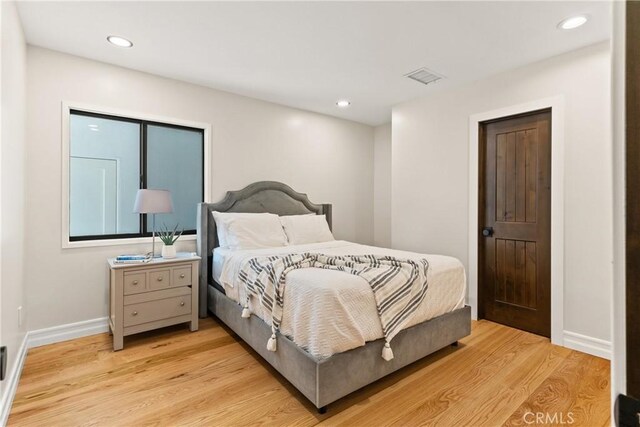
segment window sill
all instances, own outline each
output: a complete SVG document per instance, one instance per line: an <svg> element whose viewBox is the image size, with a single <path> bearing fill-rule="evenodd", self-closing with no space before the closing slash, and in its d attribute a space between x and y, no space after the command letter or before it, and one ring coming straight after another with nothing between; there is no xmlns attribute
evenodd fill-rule
<svg viewBox="0 0 640 427"><path fill-rule="evenodd" d="M138 237L136 238L110 239L98 240L74 241L69 241L68 238L63 238L62 247L64 249L84 248L93 247L115 246L138 245L152 245L152 237ZM180 241L195 241L198 236L195 235L180 236ZM162 245L162 243L158 237L156 237L156 244Z"/></svg>

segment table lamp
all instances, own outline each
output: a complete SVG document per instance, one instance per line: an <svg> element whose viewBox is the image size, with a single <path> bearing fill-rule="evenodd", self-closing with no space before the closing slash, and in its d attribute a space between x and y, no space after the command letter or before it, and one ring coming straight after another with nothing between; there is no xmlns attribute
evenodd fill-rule
<svg viewBox="0 0 640 427"><path fill-rule="evenodd" d="M134 205L134 213L145 214L152 214L152 257L155 257L155 214L160 213L173 213L173 205L171 195L168 190L146 189L140 189L137 193Z"/></svg>

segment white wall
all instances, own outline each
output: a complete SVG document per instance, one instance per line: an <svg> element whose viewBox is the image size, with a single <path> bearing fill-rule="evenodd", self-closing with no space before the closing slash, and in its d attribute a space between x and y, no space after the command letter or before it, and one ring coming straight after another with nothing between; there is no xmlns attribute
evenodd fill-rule
<svg viewBox="0 0 640 427"><path fill-rule="evenodd" d="M468 172L469 116L549 97L563 96L565 104L564 220L564 330L610 342L612 262L612 200L610 66L610 43L605 42L543 61L439 94L398 105L393 109L392 130L392 243L394 247L422 252L448 254L459 258L468 266Z"/></svg>
<svg viewBox="0 0 640 427"><path fill-rule="evenodd" d="M108 296L106 258L124 252L145 250L149 247L100 247L84 249L61 249L61 102L65 100L212 124L212 191L214 200L220 199L227 190L237 190L255 181L274 180L285 182L298 191L306 192L315 203L333 203L335 237L370 244L373 240L373 127L277 105L30 46L28 50L28 93L27 233L26 246L33 267L26 270L30 314L28 329L32 330L106 316ZM194 246L191 242L186 247L193 251Z"/></svg>
<svg viewBox="0 0 640 427"><path fill-rule="evenodd" d="M26 109L25 97L26 83L26 46L20 22L13 2L1 2L1 93L0 198L1 208L0 231L1 238L0 257L0 318L2 345L7 345L9 357L7 371L9 375L14 368L17 354L26 332L25 325L19 327L17 308L25 305L24 254L24 235L25 189L24 179L25 163L25 131ZM8 396L7 389L10 379L0 382L0 393L3 399Z"/></svg>
<svg viewBox="0 0 640 427"><path fill-rule="evenodd" d="M391 247L391 142L391 123L378 126L374 129L374 196L373 194L374 205L373 209L374 215L374 245L382 247Z"/></svg>

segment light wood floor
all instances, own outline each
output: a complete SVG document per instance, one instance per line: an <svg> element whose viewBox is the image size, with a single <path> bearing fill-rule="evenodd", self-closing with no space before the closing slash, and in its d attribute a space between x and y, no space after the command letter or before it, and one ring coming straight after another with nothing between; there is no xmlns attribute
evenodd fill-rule
<svg viewBox="0 0 640 427"><path fill-rule="evenodd" d="M526 425L524 415L528 412L542 412L574 420L573 425L602 426L609 424L610 390L608 361L552 345L544 338L486 321L473 322L473 333L456 348L447 348L331 405L327 414L321 416L310 403L243 343L213 319L204 319L198 332L190 333L186 327L174 327L126 338L124 351L112 352L110 335L103 334L29 350L8 425L64 426L69 425L136 426L141 425L205 425L224 426L247 425L350 425L365 426L388 425L408 426L419 425Z"/></svg>

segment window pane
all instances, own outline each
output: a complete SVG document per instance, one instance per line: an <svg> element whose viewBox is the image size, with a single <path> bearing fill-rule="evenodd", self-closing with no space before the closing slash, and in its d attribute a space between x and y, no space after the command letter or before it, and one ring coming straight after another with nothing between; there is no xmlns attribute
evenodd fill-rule
<svg viewBox="0 0 640 427"><path fill-rule="evenodd" d="M179 229L190 230L196 230L196 215L197 203L203 202L203 132L152 125L148 125L147 130L147 189L165 189L170 190L174 206L174 212L170 214L157 214L156 219L156 229L160 229L165 225L172 228L178 223ZM152 222L150 219L147 223L147 231L151 232Z"/></svg>
<svg viewBox="0 0 640 427"><path fill-rule="evenodd" d="M139 215L133 212L133 205L139 184L140 166L140 124L81 115L71 113L70 123L70 237L112 234L139 233Z"/></svg>

